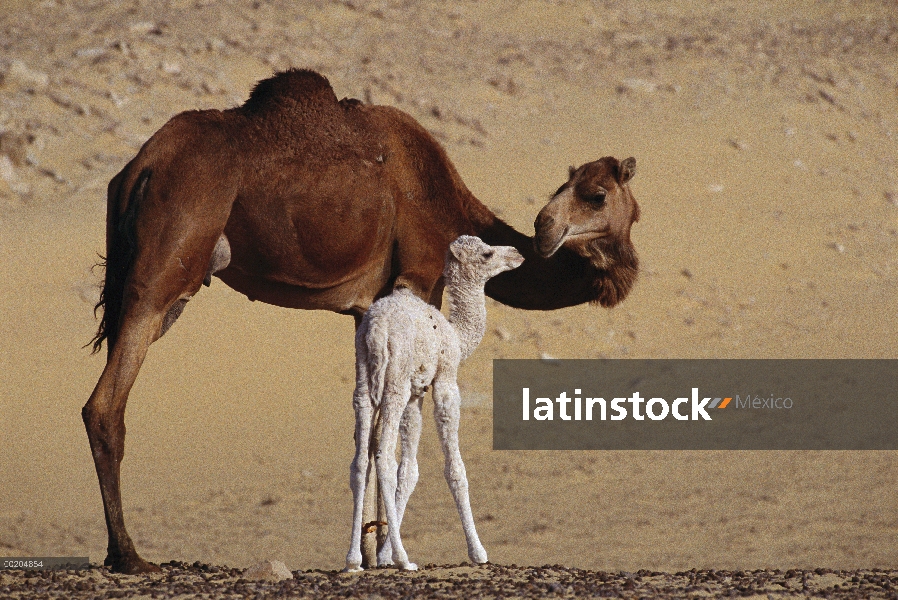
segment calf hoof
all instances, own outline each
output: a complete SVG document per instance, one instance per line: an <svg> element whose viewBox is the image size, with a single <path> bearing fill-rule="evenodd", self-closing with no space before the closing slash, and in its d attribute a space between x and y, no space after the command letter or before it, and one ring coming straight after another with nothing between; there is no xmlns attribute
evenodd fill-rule
<svg viewBox="0 0 898 600"><path fill-rule="evenodd" d="M108 555L104 561L104 565L108 567L114 572L133 575L136 574L159 573L163 570L158 566L148 562L135 554L128 556L118 556Z"/></svg>
<svg viewBox="0 0 898 600"><path fill-rule="evenodd" d="M482 546L472 551L469 555L470 560L475 564L483 564L488 562L487 554L484 548Z"/></svg>
<svg viewBox="0 0 898 600"><path fill-rule="evenodd" d="M392 546L389 542L389 540L387 540L378 553L377 558L377 567L388 567L394 565L394 561L392 557Z"/></svg>
<svg viewBox="0 0 898 600"><path fill-rule="evenodd" d="M354 551L352 550L347 554L345 566L342 572L359 572L364 570L363 565L363 559L360 551Z"/></svg>

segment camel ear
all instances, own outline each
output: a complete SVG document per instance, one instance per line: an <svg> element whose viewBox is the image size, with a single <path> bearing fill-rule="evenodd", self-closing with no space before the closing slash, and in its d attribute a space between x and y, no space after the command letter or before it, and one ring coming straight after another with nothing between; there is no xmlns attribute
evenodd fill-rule
<svg viewBox="0 0 898 600"><path fill-rule="evenodd" d="M578 169L574 166L572 165L570 166L569 167L569 180L574 175L577 170Z"/></svg>
<svg viewBox="0 0 898 600"><path fill-rule="evenodd" d="M636 159L631 156L620 163L619 169L618 180L621 185L626 184L635 175L636 165Z"/></svg>

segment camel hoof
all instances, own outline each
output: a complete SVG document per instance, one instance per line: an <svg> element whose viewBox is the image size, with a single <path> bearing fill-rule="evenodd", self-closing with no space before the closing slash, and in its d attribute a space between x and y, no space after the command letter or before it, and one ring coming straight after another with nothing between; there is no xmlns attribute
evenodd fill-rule
<svg viewBox="0 0 898 600"><path fill-rule="evenodd" d="M114 572L131 575L153 573L161 573L162 569L159 566L146 561L135 554L134 556L120 557L107 556L103 564L108 567Z"/></svg>
<svg viewBox="0 0 898 600"><path fill-rule="evenodd" d="M414 563L409 562L407 563L401 564L400 563L399 568L404 571L416 571L418 570L418 566Z"/></svg>
<svg viewBox="0 0 898 600"><path fill-rule="evenodd" d="M364 568L359 564L360 565L350 565L348 564L343 570L342 572L346 573L350 573L363 572Z"/></svg>

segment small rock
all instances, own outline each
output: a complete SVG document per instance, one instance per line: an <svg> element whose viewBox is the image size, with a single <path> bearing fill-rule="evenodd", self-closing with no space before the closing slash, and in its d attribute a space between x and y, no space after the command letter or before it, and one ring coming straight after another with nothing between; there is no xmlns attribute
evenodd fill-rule
<svg viewBox="0 0 898 600"><path fill-rule="evenodd" d="M247 579L257 580L280 581L294 578L291 572L282 561L272 560L267 560L244 571L243 577Z"/></svg>
<svg viewBox="0 0 898 600"><path fill-rule="evenodd" d="M113 103L117 108L120 108L129 102L128 98L124 98L112 91L108 91L106 95Z"/></svg>
<svg viewBox="0 0 898 600"><path fill-rule="evenodd" d="M14 166L20 166L25 164L29 145L35 138L25 135L18 134L0 129L0 155L6 155L10 160Z"/></svg>
<svg viewBox="0 0 898 600"><path fill-rule="evenodd" d="M6 79L24 88L28 89L41 90L46 88L49 83L49 78L47 74L36 70L32 70L20 60L14 60L6 74Z"/></svg>
<svg viewBox="0 0 898 600"><path fill-rule="evenodd" d="M723 191L724 190L724 186L719 184L711 184L707 186L708 191L709 191L713 193L719 193Z"/></svg>
<svg viewBox="0 0 898 600"><path fill-rule="evenodd" d="M204 92L215 95L219 95L224 93L225 91L220 85L213 80L209 79L204 79L201 85Z"/></svg>
<svg viewBox="0 0 898 600"><path fill-rule="evenodd" d="M898 192L892 191L885 191L884 194L886 201L895 206L898 206Z"/></svg>
<svg viewBox="0 0 898 600"><path fill-rule="evenodd" d="M208 51L217 52L221 51L225 49L227 45L225 41L219 38L212 38L206 41L206 47Z"/></svg>
<svg viewBox="0 0 898 600"><path fill-rule="evenodd" d="M81 58L88 58L93 59L98 58L104 55L106 51L104 47L95 47L91 48L86 48L80 49L75 52L75 56Z"/></svg>
<svg viewBox="0 0 898 600"><path fill-rule="evenodd" d="M158 30L154 22L147 21L143 21L141 22L134 23L129 26L129 32L141 35L145 35L149 33L156 33Z"/></svg>
<svg viewBox="0 0 898 600"><path fill-rule="evenodd" d="M25 181L20 181L15 167L9 157L5 155L0 155L0 179L6 183L11 191L19 195L27 195L30 191L30 186Z"/></svg>
<svg viewBox="0 0 898 600"><path fill-rule="evenodd" d="M636 78L625 78L617 88L618 93L633 92L637 92L652 93L656 92L658 88L658 84L648 80Z"/></svg>
<svg viewBox="0 0 898 600"><path fill-rule="evenodd" d="M161 62L161 67L164 72L171 75L176 75L181 73L181 67L178 63L166 61Z"/></svg>

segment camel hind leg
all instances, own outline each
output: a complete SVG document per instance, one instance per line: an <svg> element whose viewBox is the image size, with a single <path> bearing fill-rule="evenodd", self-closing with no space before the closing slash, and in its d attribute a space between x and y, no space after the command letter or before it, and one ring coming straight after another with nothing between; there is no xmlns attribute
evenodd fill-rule
<svg viewBox="0 0 898 600"><path fill-rule="evenodd" d="M135 299L136 294L127 295L117 338L109 353L106 366L91 396L82 411L100 485L109 537L108 552L105 564L117 572L132 573L158 571L158 567L144 561L137 553L125 528L120 491L120 468L124 453L125 426L124 417L128 396L151 344L161 336L174 307L179 314L185 301L183 295L190 291L160 284L155 289L161 292L165 287L174 299L160 305L151 301L156 294L143 295L146 299Z"/></svg>
<svg viewBox="0 0 898 600"><path fill-rule="evenodd" d="M105 564L116 571L130 574L159 571L158 567L147 562L139 556L125 528L120 491L120 466L123 458L125 432L124 413L128 394L136 378L150 345L161 327L162 313L135 309L125 314L117 341L109 356L106 366L90 398L82 410L82 416L88 435L100 486L109 538Z"/></svg>
<svg viewBox="0 0 898 600"><path fill-rule="evenodd" d="M106 262L124 267L124 274L107 272L105 292L107 314L115 317L106 320L104 330L108 348L107 363L93 392L81 412L89 440L101 491L109 539L105 563L117 572L134 573L158 571L158 567L147 562L139 556L125 527L120 487L121 465L124 455L125 426L124 417L128 396L152 342L158 339L180 314L184 304L200 287L214 252L215 241L224 229L230 206L225 200L217 204L218 214L208 209L210 201L206 198L204 214L194 207L202 205L194 200L181 202L177 212L146 189L149 175L140 174L136 193L132 192L130 202L135 203L134 218L123 231L115 221L118 207L111 201L109 235L113 236ZM133 257L124 263L115 260L119 255Z"/></svg>

